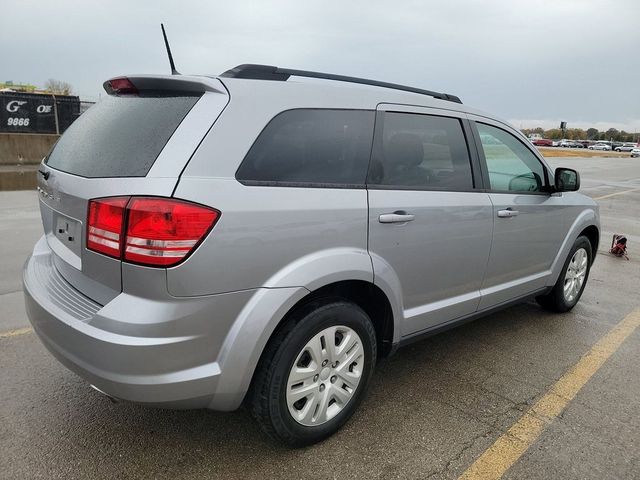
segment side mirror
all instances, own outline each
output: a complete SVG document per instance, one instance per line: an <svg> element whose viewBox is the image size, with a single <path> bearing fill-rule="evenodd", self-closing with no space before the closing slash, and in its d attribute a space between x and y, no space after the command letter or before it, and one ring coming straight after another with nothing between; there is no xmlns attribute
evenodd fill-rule
<svg viewBox="0 0 640 480"><path fill-rule="evenodd" d="M572 191L577 191L580 186L580 178L579 174L576 170L565 168L560 167L555 170L555 191L559 192Z"/></svg>

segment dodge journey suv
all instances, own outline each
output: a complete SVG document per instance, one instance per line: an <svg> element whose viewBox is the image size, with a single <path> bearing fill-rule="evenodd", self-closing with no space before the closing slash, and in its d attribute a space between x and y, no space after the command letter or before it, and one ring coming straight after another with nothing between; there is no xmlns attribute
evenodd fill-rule
<svg viewBox="0 0 640 480"><path fill-rule="evenodd" d="M596 203L579 193L579 175L572 169L551 170L528 140L505 122L464 106L456 96L377 81L257 65L241 65L219 76L134 76L113 78L103 84L108 95L74 122L40 165L38 187L44 233L23 269L27 313L41 341L59 361L113 399L174 408L207 408L230 412L245 403L266 433L294 447L321 441L343 425L362 401L377 361L406 343L526 299L536 298L543 307L561 313L573 308L583 292L599 242L599 218Z"/></svg>

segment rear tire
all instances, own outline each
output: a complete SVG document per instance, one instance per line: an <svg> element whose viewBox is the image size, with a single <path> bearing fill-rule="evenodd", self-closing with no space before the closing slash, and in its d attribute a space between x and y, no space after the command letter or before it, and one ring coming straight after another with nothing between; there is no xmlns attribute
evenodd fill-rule
<svg viewBox="0 0 640 480"><path fill-rule="evenodd" d="M536 301L544 308L550 311L561 313L569 311L576 305L580 298L587 283L593 256L592 247L588 239L583 236L579 236L576 240L568 255L562 270L556 283L553 288L548 294L536 297Z"/></svg>
<svg viewBox="0 0 640 480"><path fill-rule="evenodd" d="M352 415L364 397L376 362L377 352L375 330L371 321L365 312L355 304L339 299L326 299L308 304L295 313L269 342L256 370L249 399L251 412L263 431L273 438L293 447L301 447L322 441L340 429Z"/></svg>

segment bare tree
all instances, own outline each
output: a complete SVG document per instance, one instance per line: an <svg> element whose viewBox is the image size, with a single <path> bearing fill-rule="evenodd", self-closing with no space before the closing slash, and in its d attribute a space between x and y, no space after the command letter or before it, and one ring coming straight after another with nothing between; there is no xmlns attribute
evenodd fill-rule
<svg viewBox="0 0 640 480"><path fill-rule="evenodd" d="M45 84L45 90L53 94L62 95L69 95L73 93L73 88L71 84L67 82L54 79L49 79Z"/></svg>

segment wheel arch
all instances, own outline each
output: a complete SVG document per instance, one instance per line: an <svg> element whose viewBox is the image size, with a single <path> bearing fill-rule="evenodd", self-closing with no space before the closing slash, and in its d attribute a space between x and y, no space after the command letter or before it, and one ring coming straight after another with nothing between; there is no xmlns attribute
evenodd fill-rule
<svg viewBox="0 0 640 480"><path fill-rule="evenodd" d="M395 328L392 307L385 293L377 286L370 282L359 280L345 280L327 284L311 292L296 303L278 324L272 334L270 339L277 335L284 324L301 310L310 305L316 303L322 304L338 299L353 303L362 309L371 320L375 329L379 358L383 358L389 355L392 350Z"/></svg>
<svg viewBox="0 0 640 480"><path fill-rule="evenodd" d="M397 306L392 303L395 299L389 297L384 288L373 283L373 269L371 258L366 250L342 248L316 252L288 265L269 279L263 288L259 288L237 317L223 344L218 359L222 371L209 407L215 410L233 410L239 407L251 386L255 372L269 343L296 311L313 302L336 298L353 302L365 311L373 321L381 357L391 353L399 335Z"/></svg>
<svg viewBox="0 0 640 480"><path fill-rule="evenodd" d="M392 307L385 293L377 286L371 282L360 280L344 280L327 284L315 290L311 291L292 306L280 320L262 348L259 359L254 366L251 375L251 380L244 398L249 397L254 380L255 372L259 370L260 363L264 361L264 355L269 345L288 324L291 319L303 316L305 309L313 309L336 300L351 302L361 308L371 320L375 330L378 355L378 359L386 357L394 351L394 321Z"/></svg>
<svg viewBox="0 0 640 480"><path fill-rule="evenodd" d="M598 227L595 225L589 225L580 232L579 236L585 236L589 241L591 245L592 249L592 254L591 263L594 263L599 244L600 234Z"/></svg>
<svg viewBox="0 0 640 480"><path fill-rule="evenodd" d="M548 277L547 286L554 286L561 272L565 259L576 240L581 235L585 235L593 247L592 239L596 246L593 249L592 264L599 241L599 217L596 209L589 208L584 210L579 214L570 227L562 245L557 254L551 267L552 274Z"/></svg>

